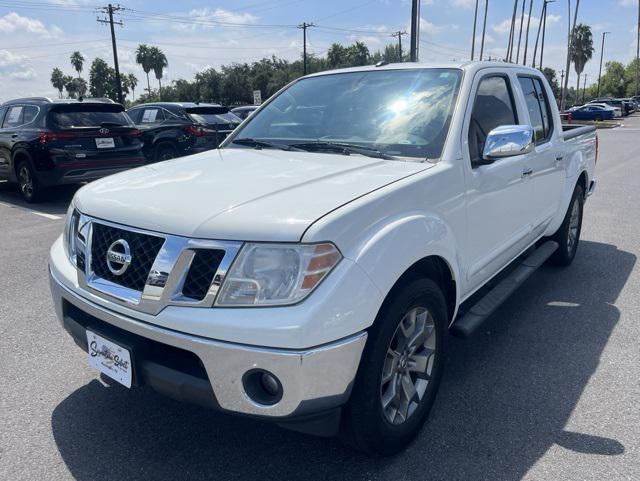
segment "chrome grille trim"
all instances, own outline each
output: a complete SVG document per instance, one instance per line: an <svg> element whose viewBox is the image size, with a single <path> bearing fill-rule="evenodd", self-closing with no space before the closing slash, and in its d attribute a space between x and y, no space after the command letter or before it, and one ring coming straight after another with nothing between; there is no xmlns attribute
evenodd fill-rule
<svg viewBox="0 0 640 481"><path fill-rule="evenodd" d="M218 291L231 264L242 246L242 242L194 239L135 228L80 214L77 242L77 250L84 252L85 270L78 269L78 281L81 288L126 307L155 316L168 306L184 306L204 308L213 307ZM92 269L91 250L94 224L99 224L135 233L160 237L165 240L154 261L142 292L128 288L97 276ZM200 301L182 296L182 288L197 249L211 249L222 250L226 253L220 263L205 297Z"/></svg>

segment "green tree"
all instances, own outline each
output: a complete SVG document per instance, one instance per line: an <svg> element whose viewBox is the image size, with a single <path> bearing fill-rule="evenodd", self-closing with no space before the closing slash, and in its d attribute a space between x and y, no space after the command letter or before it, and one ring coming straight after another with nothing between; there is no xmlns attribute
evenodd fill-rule
<svg viewBox="0 0 640 481"><path fill-rule="evenodd" d="M164 68L168 67L168 61L166 55L157 47L150 47L149 49L151 60L151 66L159 85L158 95L161 100L162 96L162 86L161 81L163 77Z"/></svg>
<svg viewBox="0 0 640 481"><path fill-rule="evenodd" d="M364 43L357 41L352 45L347 48L347 57L349 66L361 66L366 65L369 61L370 54L368 47Z"/></svg>
<svg viewBox="0 0 640 481"><path fill-rule="evenodd" d="M327 52L327 61L330 68L339 68L343 66L347 63L348 54L347 53L347 49L342 45L337 43L333 43L329 48Z"/></svg>
<svg viewBox="0 0 640 481"><path fill-rule="evenodd" d="M559 97L560 89L558 82L557 76L557 72L553 69L549 67L545 67L542 71L550 85L552 89L556 101Z"/></svg>
<svg viewBox="0 0 640 481"><path fill-rule="evenodd" d="M221 96L222 75L213 68L209 68L195 75L196 97L197 100L212 102L219 100Z"/></svg>
<svg viewBox="0 0 640 481"><path fill-rule="evenodd" d="M68 98L76 98L77 91L76 90L77 86L74 82L75 78L69 75L65 75L63 79L64 81L65 91L66 89Z"/></svg>
<svg viewBox="0 0 640 481"><path fill-rule="evenodd" d="M135 52L136 56L136 63L140 65L145 73L147 78L147 82L148 86L147 91L148 95L151 95L151 90L150 85L149 74L153 67L152 56L149 45L144 44L140 44Z"/></svg>
<svg viewBox="0 0 640 481"><path fill-rule="evenodd" d="M600 96L624 97L627 90L627 81L625 77L625 67L621 62L615 61L606 62L605 69L605 73L602 75L600 91Z"/></svg>
<svg viewBox="0 0 640 481"><path fill-rule="evenodd" d="M101 98L106 97L116 101L116 94L114 86L115 80L115 72L102 58L96 58L92 63L89 75L89 91L91 96Z"/></svg>
<svg viewBox="0 0 640 481"><path fill-rule="evenodd" d="M54 68L51 75L51 82L54 87L59 91L59 98L62 98L62 93L65 87L65 77L63 71L58 68Z"/></svg>
<svg viewBox="0 0 640 481"><path fill-rule="evenodd" d="M78 78L80 78L80 75L83 69L83 67L85 59L82 54L78 51L76 51L71 54L70 60L71 64L76 71L78 75Z"/></svg>
<svg viewBox="0 0 640 481"><path fill-rule="evenodd" d="M136 88L138 84L138 80L136 76L132 73L129 73L126 77L129 86L131 90L132 96L132 102L135 98L135 88Z"/></svg>
<svg viewBox="0 0 640 481"><path fill-rule="evenodd" d="M576 92L580 92L580 79L586 63L592 58L594 51L591 27L581 23L575 27L574 36L574 42L571 51L571 60L574 64L574 66L577 76L577 87Z"/></svg>

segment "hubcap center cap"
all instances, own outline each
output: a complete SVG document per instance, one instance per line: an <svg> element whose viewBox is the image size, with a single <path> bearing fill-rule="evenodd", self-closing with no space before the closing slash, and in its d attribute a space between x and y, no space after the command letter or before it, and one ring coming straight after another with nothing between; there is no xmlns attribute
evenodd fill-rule
<svg viewBox="0 0 640 481"><path fill-rule="evenodd" d="M406 370L408 366L408 361L405 355L400 358L399 365L400 369L402 370Z"/></svg>

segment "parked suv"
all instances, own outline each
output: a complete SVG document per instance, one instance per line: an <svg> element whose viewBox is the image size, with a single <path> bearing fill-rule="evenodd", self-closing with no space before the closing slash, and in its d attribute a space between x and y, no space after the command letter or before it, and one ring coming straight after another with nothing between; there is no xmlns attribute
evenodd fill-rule
<svg viewBox="0 0 640 481"><path fill-rule="evenodd" d="M145 156L150 160L156 161L165 160L217 148L222 141L240 124L241 119L232 113L225 107L216 104L163 102L137 105L127 111L132 120L143 133Z"/></svg>
<svg viewBox="0 0 640 481"><path fill-rule="evenodd" d="M0 105L0 179L5 179L18 184L22 195L28 202L36 202L42 199L48 187L63 184L81 183L144 164L140 131L132 124L122 105L104 101L81 101L71 100L53 101L47 98L24 98L10 101Z"/></svg>

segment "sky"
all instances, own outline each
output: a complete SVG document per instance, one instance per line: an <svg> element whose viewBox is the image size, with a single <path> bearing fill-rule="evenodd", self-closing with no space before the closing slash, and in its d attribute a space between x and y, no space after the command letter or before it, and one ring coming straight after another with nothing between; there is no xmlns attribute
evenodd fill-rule
<svg viewBox="0 0 640 481"><path fill-rule="evenodd" d="M191 79L197 71L234 62L249 62L273 55L292 60L300 57L302 49L302 31L295 27L303 22L313 22L316 26L308 30L308 52L323 55L333 41L345 44L360 40L373 51L397 40L389 35L396 31L409 31L411 2L407 0L255 0L164 1L121 0L122 9L115 17L124 24L115 28L121 72L135 74L141 82L137 90L142 91L143 71L135 62L134 50L139 43L158 45L165 53L170 63L163 80L164 84L180 78ZM22 96L56 96L57 92L49 82L53 67L60 67L66 74L75 75L68 58L74 50L79 50L87 59L83 76L87 79L90 62L98 55L113 65L109 28L96 20L103 5L94 0L0 0L0 101ZM468 60L470 55L475 0L422 0L421 11L420 61ZM607 30L604 59L628 62L636 55L638 0L581 0L578 21L592 26L596 51L593 60L586 65L587 85L597 81L602 33ZM575 7L575 0L558 0L548 5L547 30L543 64L559 71L565 69L567 36L568 2ZM494 57L505 57L514 0L489 0L485 54ZM533 12L531 20L529 58L537 29L543 0L533 0ZM484 0L480 1L477 33L481 32ZM576 85L576 74L571 70L570 85ZM403 49L409 45L409 35L403 37ZM479 40L476 49L476 58L479 52Z"/></svg>

